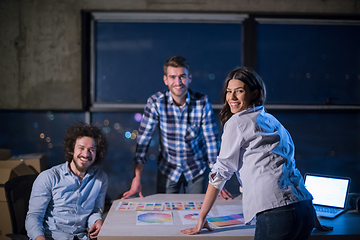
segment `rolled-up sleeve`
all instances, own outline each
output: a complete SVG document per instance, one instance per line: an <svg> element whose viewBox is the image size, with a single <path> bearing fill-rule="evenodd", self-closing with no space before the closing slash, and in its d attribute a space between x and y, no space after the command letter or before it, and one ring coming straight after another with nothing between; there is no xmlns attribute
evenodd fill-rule
<svg viewBox="0 0 360 240"><path fill-rule="evenodd" d="M88 221L88 227L90 228L98 219L102 219L103 209L104 209L105 197L107 191L108 185L108 180L107 176L105 172L102 172L101 181L101 188L99 193L96 199L95 198L95 203L93 211L89 216Z"/></svg>
<svg viewBox="0 0 360 240"><path fill-rule="evenodd" d="M209 174L209 183L215 187L216 189L220 189L221 190L225 184L226 182L226 180L222 179L216 176L219 176L215 173L211 172Z"/></svg>

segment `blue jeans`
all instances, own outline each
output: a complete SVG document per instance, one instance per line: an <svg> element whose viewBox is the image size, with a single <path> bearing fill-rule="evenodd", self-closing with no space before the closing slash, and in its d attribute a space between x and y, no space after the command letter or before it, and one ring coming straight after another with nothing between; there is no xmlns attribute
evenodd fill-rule
<svg viewBox="0 0 360 240"><path fill-rule="evenodd" d="M185 177L182 173L178 182L173 181L163 174L158 170L157 177L157 193L165 193L169 194L178 193L199 194L201 194L205 192L205 185L207 181L204 180L206 180L204 176L206 174L203 174L189 181L186 181Z"/></svg>
<svg viewBox="0 0 360 240"><path fill-rule="evenodd" d="M257 214L257 220L254 240L305 240L309 238L314 227L316 214L311 201L303 201L292 204L282 207L271 209Z"/></svg>

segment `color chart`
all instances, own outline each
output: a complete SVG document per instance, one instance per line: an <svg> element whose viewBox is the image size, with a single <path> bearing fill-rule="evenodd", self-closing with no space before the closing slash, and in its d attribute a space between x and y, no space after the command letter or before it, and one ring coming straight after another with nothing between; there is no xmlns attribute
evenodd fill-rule
<svg viewBox="0 0 360 240"><path fill-rule="evenodd" d="M231 214L233 215L214 217L208 217L207 220L211 223L218 227L227 226L231 225L244 224L244 219L243 214Z"/></svg>
<svg viewBox="0 0 360 240"><path fill-rule="evenodd" d="M199 214L199 210L182 210L177 212L181 220L183 225L190 224L196 225L198 218ZM211 210L208 214L208 216L214 216Z"/></svg>
<svg viewBox="0 0 360 240"><path fill-rule="evenodd" d="M137 225L173 225L173 221L172 214L171 212L137 212Z"/></svg>
<svg viewBox="0 0 360 240"><path fill-rule="evenodd" d="M178 213L183 225L190 224L196 225L198 218L199 210L186 210L182 211L178 211Z"/></svg>
<svg viewBox="0 0 360 240"><path fill-rule="evenodd" d="M162 211L163 209L163 203L159 202L137 203L139 202L119 202L118 207L117 206L116 210L127 210L146 211Z"/></svg>
<svg viewBox="0 0 360 240"><path fill-rule="evenodd" d="M165 202L165 210L200 210L202 205L202 202L195 202L191 201L189 202Z"/></svg>

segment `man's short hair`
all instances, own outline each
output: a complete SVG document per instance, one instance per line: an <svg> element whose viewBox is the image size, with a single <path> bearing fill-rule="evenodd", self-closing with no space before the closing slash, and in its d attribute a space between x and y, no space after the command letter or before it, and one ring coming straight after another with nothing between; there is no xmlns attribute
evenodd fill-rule
<svg viewBox="0 0 360 240"><path fill-rule="evenodd" d="M190 65L187 60L187 59L181 56L173 56L166 61L164 65L164 75L167 75L167 69L169 66L172 67L183 67L187 69L190 74Z"/></svg>

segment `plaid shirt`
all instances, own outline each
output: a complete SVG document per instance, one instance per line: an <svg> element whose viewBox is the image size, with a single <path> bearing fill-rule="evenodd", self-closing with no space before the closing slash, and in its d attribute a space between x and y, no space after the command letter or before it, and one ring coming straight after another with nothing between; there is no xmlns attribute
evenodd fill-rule
<svg viewBox="0 0 360 240"><path fill-rule="evenodd" d="M161 172L166 175L173 181L178 181L182 172L187 181L191 180L204 173L207 163L211 169L217 157L219 147L218 142L218 132L211 105L206 95L189 90L185 106L181 107L177 106L174 102L170 92L166 91L156 93L149 98L145 107L138 133L136 151L134 161L141 164L146 163L146 155L153 133L158 126L160 129L160 143L158 161L158 167Z"/></svg>

